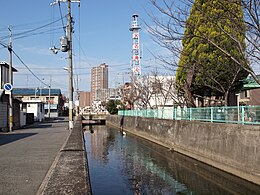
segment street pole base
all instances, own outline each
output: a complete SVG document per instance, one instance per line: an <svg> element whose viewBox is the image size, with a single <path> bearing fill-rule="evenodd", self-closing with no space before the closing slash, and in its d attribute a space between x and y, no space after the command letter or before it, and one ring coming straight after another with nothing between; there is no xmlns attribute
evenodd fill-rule
<svg viewBox="0 0 260 195"><path fill-rule="evenodd" d="M72 130L74 125L73 126L73 121L69 121L69 129Z"/></svg>

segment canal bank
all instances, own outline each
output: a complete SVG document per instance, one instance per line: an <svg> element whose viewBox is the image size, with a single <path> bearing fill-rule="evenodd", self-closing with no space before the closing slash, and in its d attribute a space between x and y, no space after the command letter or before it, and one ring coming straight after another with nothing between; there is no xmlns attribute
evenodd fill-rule
<svg viewBox="0 0 260 195"><path fill-rule="evenodd" d="M123 126L124 130L144 138L173 150L210 165L259 185L260 185L260 127L258 126L244 125L246 126L227 124L183 121L136 117L131 117L125 116L123 119ZM112 126L119 127L120 123L121 117L116 115L107 115L107 124Z"/></svg>
<svg viewBox="0 0 260 195"><path fill-rule="evenodd" d="M37 193L39 195L67 194L74 195L90 195L92 194L91 190L87 159L86 155L85 144L82 127L82 123L81 118L75 120L74 128L70 132L69 136L62 147L48 172L45 177Z"/></svg>
<svg viewBox="0 0 260 195"><path fill-rule="evenodd" d="M94 126L91 128L86 125L85 130L86 150L88 158L89 171L91 180L92 193L96 195L102 194L109 195L122 194L126 195L141 194L197 194L201 195L206 194L245 195L260 194L260 186L254 184L228 173L222 171L199 161L176 152L172 152L160 145L134 135L129 133L123 136L117 128L105 126Z"/></svg>

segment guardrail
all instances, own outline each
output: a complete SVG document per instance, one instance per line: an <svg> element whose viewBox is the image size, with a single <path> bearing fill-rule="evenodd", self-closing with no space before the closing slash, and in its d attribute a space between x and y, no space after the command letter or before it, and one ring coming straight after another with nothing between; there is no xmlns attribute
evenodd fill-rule
<svg viewBox="0 0 260 195"><path fill-rule="evenodd" d="M234 106L230 107L211 107L189 108L169 108L159 109L137 110L119 110L118 115L131 116L135 116L166 119L179 120L184 120L197 121L212 122L229 123L240 124L244 125L247 124L251 124L253 125L260 124L260 106Z"/></svg>

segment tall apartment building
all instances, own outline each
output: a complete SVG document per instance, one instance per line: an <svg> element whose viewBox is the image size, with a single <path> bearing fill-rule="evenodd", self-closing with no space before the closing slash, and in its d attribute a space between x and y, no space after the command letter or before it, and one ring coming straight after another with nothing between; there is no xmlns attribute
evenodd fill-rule
<svg viewBox="0 0 260 195"><path fill-rule="evenodd" d="M102 64L101 64L97 67L93 67L91 70L91 96L92 102L96 100L100 100L103 101L107 98L108 84L108 65L104 63Z"/></svg>
<svg viewBox="0 0 260 195"><path fill-rule="evenodd" d="M91 106L91 92L80 92L79 107L82 108Z"/></svg>

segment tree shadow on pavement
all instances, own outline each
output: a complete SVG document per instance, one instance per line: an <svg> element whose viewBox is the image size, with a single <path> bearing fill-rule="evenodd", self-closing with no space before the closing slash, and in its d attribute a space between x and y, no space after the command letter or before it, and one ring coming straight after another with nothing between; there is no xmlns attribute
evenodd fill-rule
<svg viewBox="0 0 260 195"><path fill-rule="evenodd" d="M16 134L0 134L0 146L16 141L22 139L38 134L36 133L20 133Z"/></svg>

